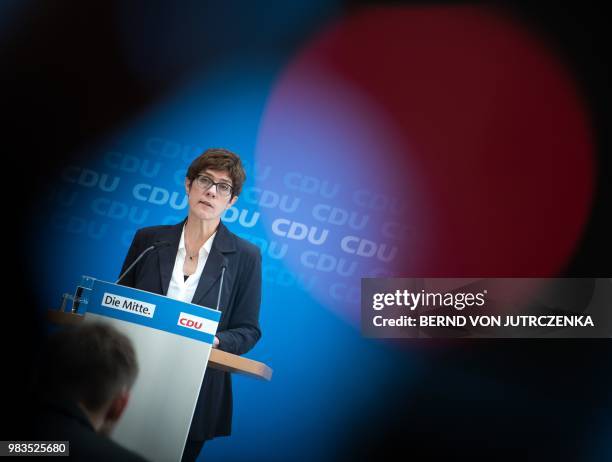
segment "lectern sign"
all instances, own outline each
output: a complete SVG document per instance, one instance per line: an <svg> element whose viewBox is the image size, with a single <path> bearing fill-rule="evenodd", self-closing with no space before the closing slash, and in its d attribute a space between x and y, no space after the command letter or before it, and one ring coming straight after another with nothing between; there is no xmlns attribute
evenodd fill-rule
<svg viewBox="0 0 612 462"><path fill-rule="evenodd" d="M221 312L190 303L183 302L148 292L94 279L93 287L87 290L88 303L87 314L96 314L121 320L204 342L212 345L220 318ZM191 323L187 326L179 322L186 316L197 322L203 328L194 328L195 322Z"/></svg>
<svg viewBox="0 0 612 462"><path fill-rule="evenodd" d="M106 307L116 309L133 313L150 318L154 316L156 305L138 301L138 300L126 298L110 293L104 293L103 299L101 304Z"/></svg>

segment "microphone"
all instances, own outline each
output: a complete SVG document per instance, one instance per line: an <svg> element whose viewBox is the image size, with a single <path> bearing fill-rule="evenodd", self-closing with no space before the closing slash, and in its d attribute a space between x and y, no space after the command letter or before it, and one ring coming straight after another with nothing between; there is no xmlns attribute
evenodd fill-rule
<svg viewBox="0 0 612 462"><path fill-rule="evenodd" d="M221 271L220 286L218 294L218 298L217 302L216 311L219 311L220 301L222 290L223 282L224 278L224 274L227 267L227 258L224 258Z"/></svg>
<svg viewBox="0 0 612 462"><path fill-rule="evenodd" d="M149 252L152 250L161 248L162 247L170 246L170 242L166 241L156 241L149 247L145 249L125 271L117 280L114 284L118 284L133 267Z"/></svg>

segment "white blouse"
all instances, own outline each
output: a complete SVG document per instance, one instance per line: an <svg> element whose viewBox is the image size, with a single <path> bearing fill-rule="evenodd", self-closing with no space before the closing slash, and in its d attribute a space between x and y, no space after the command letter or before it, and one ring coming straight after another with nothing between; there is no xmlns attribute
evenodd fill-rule
<svg viewBox="0 0 612 462"><path fill-rule="evenodd" d="M198 285L202 273L211 249L216 234L216 230L200 249L196 271L185 280L183 270L185 259L187 254L186 250L184 237L185 233L185 226L183 230L181 237L169 287L167 294L168 297L185 302L191 303Z"/></svg>

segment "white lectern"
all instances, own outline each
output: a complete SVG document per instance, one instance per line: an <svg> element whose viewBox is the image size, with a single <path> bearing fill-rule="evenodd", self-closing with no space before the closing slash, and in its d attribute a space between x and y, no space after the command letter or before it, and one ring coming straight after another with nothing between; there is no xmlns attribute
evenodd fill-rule
<svg viewBox="0 0 612 462"><path fill-rule="evenodd" d="M130 338L134 345L139 365L139 374L132 390L130 402L111 437L120 444L152 461L180 461L208 361L221 313L215 310L84 276L75 296L72 311L85 322L101 322L111 324Z"/></svg>

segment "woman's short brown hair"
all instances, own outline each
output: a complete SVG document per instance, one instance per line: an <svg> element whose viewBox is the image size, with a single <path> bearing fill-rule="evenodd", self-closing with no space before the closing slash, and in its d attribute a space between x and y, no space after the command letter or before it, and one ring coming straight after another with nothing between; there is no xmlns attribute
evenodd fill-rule
<svg viewBox="0 0 612 462"><path fill-rule="evenodd" d="M227 172L232 182L232 196L237 196L241 193L242 187L246 179L246 174L239 156L229 150L221 148L210 148L193 161L189 167L186 176L191 183L200 174L208 169Z"/></svg>

